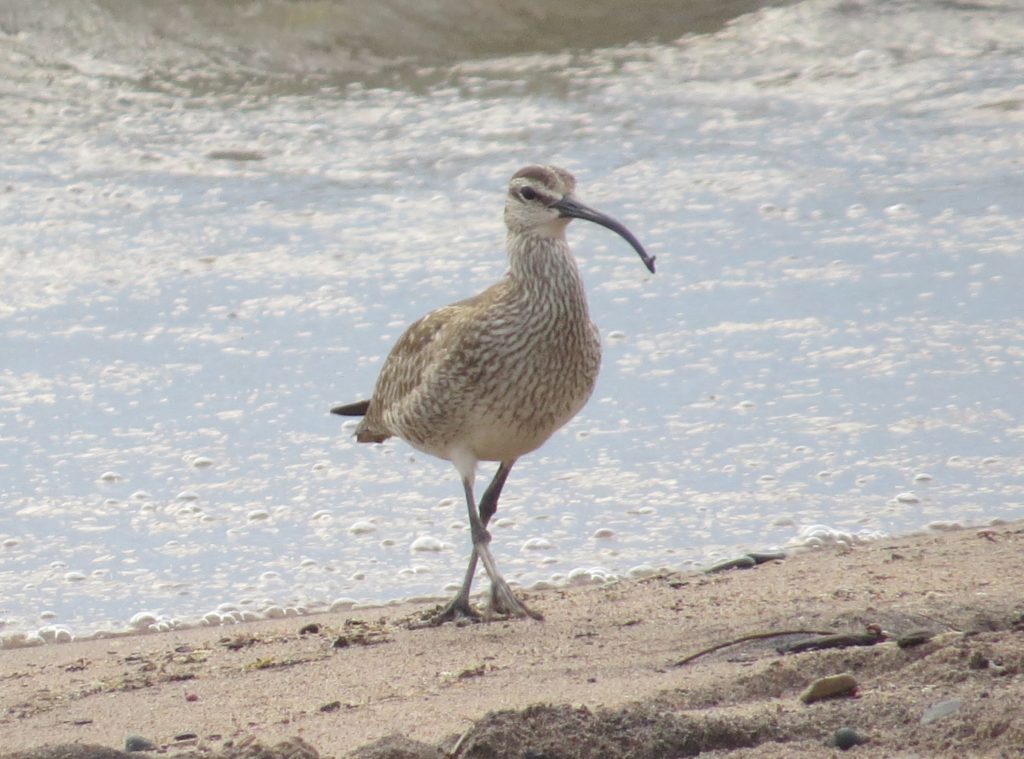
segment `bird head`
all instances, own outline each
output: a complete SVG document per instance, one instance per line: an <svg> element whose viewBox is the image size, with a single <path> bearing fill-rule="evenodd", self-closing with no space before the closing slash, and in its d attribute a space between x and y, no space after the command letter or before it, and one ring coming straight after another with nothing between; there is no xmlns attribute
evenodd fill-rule
<svg viewBox="0 0 1024 759"><path fill-rule="evenodd" d="M648 255L637 239L624 225L612 218L581 203L575 196L575 179L569 172L559 167L532 165L519 170L511 179L505 209L505 223L512 234L528 234L546 237L562 237L567 224L574 218L587 220L612 230L624 239L634 248L649 271L655 272L654 257Z"/></svg>

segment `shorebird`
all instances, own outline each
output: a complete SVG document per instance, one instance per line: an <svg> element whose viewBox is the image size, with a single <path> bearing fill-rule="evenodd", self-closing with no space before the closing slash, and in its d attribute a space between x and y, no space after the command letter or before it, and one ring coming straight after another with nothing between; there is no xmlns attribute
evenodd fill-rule
<svg viewBox="0 0 1024 759"><path fill-rule="evenodd" d="M435 310L412 324L397 341L384 363L370 399L330 409L334 414L363 417L354 434L359 443L379 443L394 435L418 450L451 462L460 474L468 511L473 550L462 585L452 601L436 616L436 621L477 616L468 600L479 557L490 580L490 610L507 616L543 618L518 599L500 573L490 549L487 524L496 512L503 485L518 458L535 450L581 410L594 389L601 357L600 334L591 320L581 276L564 234L572 218L590 221L616 232L634 248L651 274L655 271L654 260L630 231L619 222L581 203L574 195L575 178L559 167L532 165L517 171L510 181L504 213L509 269L500 281L475 296ZM473 488L479 461L498 461L497 472L477 505Z"/></svg>

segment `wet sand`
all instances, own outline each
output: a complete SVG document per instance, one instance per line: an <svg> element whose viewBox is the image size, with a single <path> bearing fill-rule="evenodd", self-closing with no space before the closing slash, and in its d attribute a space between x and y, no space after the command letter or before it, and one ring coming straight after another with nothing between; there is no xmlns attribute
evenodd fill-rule
<svg viewBox="0 0 1024 759"><path fill-rule="evenodd" d="M822 757L841 753L829 746L839 728L849 727L864 741L851 756L1014 756L1024 744L1024 621L1017 571L1024 544L1024 523L981 530L971 529L888 539L850 549L826 548L740 570L711 574L681 574L529 594L529 603L546 614L546 622L514 621L409 629L426 607L418 604L0 652L0 756L117 758L128 736L141 736L174 755L297 757L592 757ZM777 647L822 631L863 633L869 625L879 625L886 637L871 645L779 654ZM810 682L842 672L853 675L856 690L807 705L799 697ZM705 649L755 634L762 636L681 662ZM896 639L921 630L926 642L902 648ZM76 749L44 750L62 744L79 744Z"/></svg>

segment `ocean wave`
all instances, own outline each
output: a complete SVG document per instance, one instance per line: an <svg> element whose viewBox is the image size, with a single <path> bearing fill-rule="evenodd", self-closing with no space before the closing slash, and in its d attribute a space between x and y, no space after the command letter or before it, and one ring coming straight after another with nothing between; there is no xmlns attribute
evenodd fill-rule
<svg viewBox="0 0 1024 759"><path fill-rule="evenodd" d="M648 0L626 6L617 0L484 0L277 0L183 0L173 3L150 0L12 0L0 6L0 43L5 49L4 73L17 78L31 74L31 65L159 86L168 83L218 87L229 83L289 80L315 86L341 79L354 79L401 64L434 65L467 59L614 46L632 42L669 41L690 33L712 32L735 17L767 4L764 0Z"/></svg>

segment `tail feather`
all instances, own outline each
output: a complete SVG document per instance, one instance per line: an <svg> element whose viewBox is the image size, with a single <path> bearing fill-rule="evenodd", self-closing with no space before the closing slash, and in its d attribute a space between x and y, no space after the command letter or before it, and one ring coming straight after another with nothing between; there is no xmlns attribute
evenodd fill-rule
<svg viewBox="0 0 1024 759"><path fill-rule="evenodd" d="M365 420L357 427L355 435L358 442L363 443L380 443L391 437L390 433L376 431L365 428L366 424ZM331 413L346 416L365 416L370 403L369 401L361 401L339 406L331 409Z"/></svg>
<svg viewBox="0 0 1024 759"><path fill-rule="evenodd" d="M366 414L370 401L365 400L339 406L332 408L329 413L345 416L356 416L360 417Z"/></svg>

